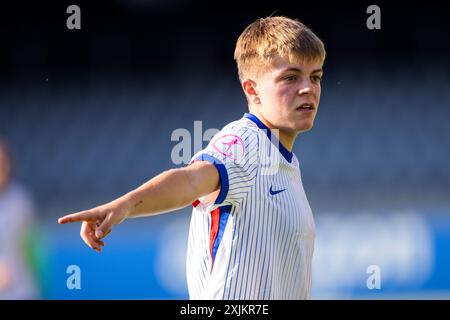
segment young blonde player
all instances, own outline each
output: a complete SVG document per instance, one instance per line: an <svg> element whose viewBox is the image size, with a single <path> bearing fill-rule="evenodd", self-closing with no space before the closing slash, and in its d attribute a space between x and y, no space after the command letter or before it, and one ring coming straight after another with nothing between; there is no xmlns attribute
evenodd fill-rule
<svg viewBox="0 0 450 320"><path fill-rule="evenodd" d="M110 232L112 227L128 218L152 215L175 210L193 204L193 210L189 234L187 258L187 278L190 299L309 299L311 292L311 266L314 247L315 228L312 213L302 185L298 159L292 152L296 136L312 128L320 100L322 69L325 57L325 50L322 41L307 27L300 22L286 17L269 17L256 20L246 28L237 41L235 52L240 81L248 102L249 111L242 118L227 125L214 137L206 148L194 156L188 166L163 172L138 188L111 202L92 209L64 216L58 220L60 224L81 221L81 236L88 246L100 252L104 245L103 238Z"/></svg>

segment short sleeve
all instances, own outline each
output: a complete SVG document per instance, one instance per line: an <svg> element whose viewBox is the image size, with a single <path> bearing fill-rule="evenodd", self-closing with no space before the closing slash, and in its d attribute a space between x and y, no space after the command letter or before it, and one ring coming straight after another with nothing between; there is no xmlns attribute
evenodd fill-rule
<svg viewBox="0 0 450 320"><path fill-rule="evenodd" d="M225 128L217 134L213 138L205 149L194 155L190 163L197 161L207 161L215 165L218 171L220 179L220 191L214 203L217 206L224 203L231 204L240 198L244 197L248 189L252 187L257 173L257 158L259 141L259 137L256 131L246 127L235 128Z"/></svg>

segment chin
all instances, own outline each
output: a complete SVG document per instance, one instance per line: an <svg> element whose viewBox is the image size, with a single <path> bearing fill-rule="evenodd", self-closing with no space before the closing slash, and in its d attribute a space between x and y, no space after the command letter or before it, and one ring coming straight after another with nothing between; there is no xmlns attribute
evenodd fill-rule
<svg viewBox="0 0 450 320"><path fill-rule="evenodd" d="M301 133L304 132L311 130L313 127L313 121L307 121L309 122L304 122L300 124L295 128L297 132Z"/></svg>

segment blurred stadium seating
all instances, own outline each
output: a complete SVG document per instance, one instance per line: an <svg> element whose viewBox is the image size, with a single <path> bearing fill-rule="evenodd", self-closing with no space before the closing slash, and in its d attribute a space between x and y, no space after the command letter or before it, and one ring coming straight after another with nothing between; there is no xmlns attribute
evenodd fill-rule
<svg viewBox="0 0 450 320"><path fill-rule="evenodd" d="M0 92L0 132L10 143L16 165L15 170L17 177L28 186L34 195L49 243L50 263L58 275L49 279L47 298L185 298L183 240L176 250L181 274L178 286L157 284L166 276L158 271L158 256L169 243L159 241L162 230L171 221L181 226L180 238L187 236L189 209L182 210L187 214L147 219L140 227L134 222L125 224L111 242L111 251L100 258L88 252L78 237L77 226L57 227L54 219L64 213L84 209L112 199L139 185L161 171L172 167L171 150L177 142L171 141L171 133L180 127L193 132L194 121L201 120L203 129L220 128L227 123L242 116L246 109L245 99L233 74L221 72L221 81L210 73L188 78L180 76L147 80L109 78L81 84L77 82L53 83L53 79L27 87L14 87ZM419 78L405 69L390 73L370 71L338 72L325 76L321 103L314 129L298 138L294 150L301 162L302 175L307 193L317 218L318 234L322 235L321 221L329 221L329 212L351 215L360 211L418 210L422 213L439 211L445 213L445 224L450 216L450 107L450 75L431 69ZM60 268L74 260L84 261L85 270L96 266L135 261L133 265L146 266L135 274L123 273L115 290L105 290L109 286L91 274L90 291L77 296L63 288L66 275ZM363 297L369 295L348 285L334 287L342 290L331 293L323 281L319 282L315 297ZM318 270L325 275L327 263L322 252L331 252L322 238L318 237ZM134 242L133 237L143 237L145 245L125 249ZM147 274L149 283L141 284L137 279ZM343 230L355 230L350 227L341 224ZM346 274L342 269L337 275Z"/></svg>
<svg viewBox="0 0 450 320"><path fill-rule="evenodd" d="M22 88L2 93L0 113L0 133L10 140L16 160L18 177L30 187L38 199L44 203L58 199L64 203L81 199L103 198L122 193L157 173L173 166L170 158L171 150L176 143L170 140L171 133L178 128L185 128L192 132L194 120L202 120L203 132L210 127L219 129L229 121L239 118L246 110L245 100L236 79L225 79L219 84L206 76L198 79L178 79L175 93L167 82L157 83L137 83L124 80L105 82L90 86L53 84L49 83L33 88ZM364 195L365 191L382 190L395 192L395 198L404 195L404 204L424 201L430 196L447 200L450 183L450 129L447 123L450 118L450 96L449 79L443 79L441 74L429 75L427 82L412 80L412 75L405 73L394 76L379 74L361 74L356 78L349 74L331 75L324 80L322 99L314 129L298 138L294 150L301 160L305 184L310 188L324 188L331 192L319 194L321 203L334 205L333 193L337 189ZM421 192L423 197L407 196L408 192Z"/></svg>

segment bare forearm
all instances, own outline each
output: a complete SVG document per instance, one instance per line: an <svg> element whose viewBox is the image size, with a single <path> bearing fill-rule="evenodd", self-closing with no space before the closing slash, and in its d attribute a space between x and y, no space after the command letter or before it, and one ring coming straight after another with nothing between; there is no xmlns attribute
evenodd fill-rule
<svg viewBox="0 0 450 320"><path fill-rule="evenodd" d="M136 189L113 201L88 210L84 210L76 213L68 214L58 219L58 223L63 224L74 222L83 222L80 234L82 238L88 246L99 252L105 244L102 239L110 233L113 226L122 223L126 218L157 214L170 211L189 205L193 201L198 198L205 195L214 195L214 191L219 191L219 185L220 179L218 171L214 165L205 161L197 161L184 168L170 170L162 173Z"/></svg>
<svg viewBox="0 0 450 320"><path fill-rule="evenodd" d="M195 195L190 184L189 179L186 173L179 169L173 169L164 172L153 178L136 189L130 192L123 197L129 203L130 209L129 218L147 215L157 214L178 209L186 206L195 200Z"/></svg>
<svg viewBox="0 0 450 320"><path fill-rule="evenodd" d="M215 182L215 177L211 179L211 174L216 175L215 169L209 168L210 172L204 168L199 168L196 172L194 164L193 169L188 170L184 168L168 170L155 177L141 186L122 197L128 202L130 210L128 217L135 217L158 214L182 208L190 204L199 197L209 193L217 189L218 183L218 176Z"/></svg>

